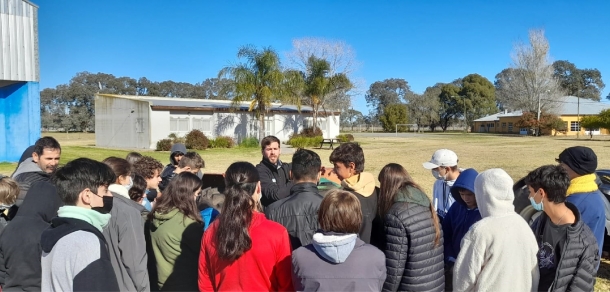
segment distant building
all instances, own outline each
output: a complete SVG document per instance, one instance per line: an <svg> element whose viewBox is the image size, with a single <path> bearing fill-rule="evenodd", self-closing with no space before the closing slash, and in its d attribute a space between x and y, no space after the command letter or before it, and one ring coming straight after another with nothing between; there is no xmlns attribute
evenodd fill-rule
<svg viewBox="0 0 610 292"><path fill-rule="evenodd" d="M568 96L562 103L562 105L557 114L564 121L566 128L565 135L576 135L578 131L583 135L594 135L609 134L608 129L585 129L580 127L580 122L578 117L591 116L598 115L603 109L610 109L610 104L607 104L587 99L579 98L572 96ZM516 125L523 113L522 111L515 111L511 112L505 111L478 119L473 121L472 132L489 133L520 134L527 135L529 129L516 127ZM554 130L542 130L542 134L555 134Z"/></svg>
<svg viewBox="0 0 610 292"><path fill-rule="evenodd" d="M32 144L40 137L41 123L39 85L38 19L38 7L30 2L23 0L0 0L0 162L6 161L11 162L18 161L23 151Z"/></svg>
<svg viewBox="0 0 610 292"><path fill-rule="evenodd" d="M231 101L223 100L191 99L101 94L96 94L95 99L95 120L96 146L103 147L129 148L140 149L155 149L158 141L166 138L173 133L179 136L183 136L193 129L201 130L209 138L214 138L220 136L228 136L239 142L248 137L258 137L258 130L259 120L253 116L253 112L248 112L249 102L245 102L236 107L232 106ZM291 135L313 125L312 111L310 107L303 106L299 112L296 106L273 103L265 117L265 135L275 135L283 142L287 141ZM322 130L324 138L335 138L339 133L339 112L330 111L326 112L321 111L318 118L318 126Z"/></svg>

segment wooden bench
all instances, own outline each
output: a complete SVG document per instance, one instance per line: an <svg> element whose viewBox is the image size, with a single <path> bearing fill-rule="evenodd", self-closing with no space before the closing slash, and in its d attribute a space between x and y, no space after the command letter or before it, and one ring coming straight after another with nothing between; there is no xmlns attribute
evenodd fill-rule
<svg viewBox="0 0 610 292"><path fill-rule="evenodd" d="M329 149L334 149L334 145L337 144L341 144L340 140L335 138L330 138L332 139L323 139L322 143L321 141L320 143L320 147L318 148L322 149L324 144L329 144Z"/></svg>

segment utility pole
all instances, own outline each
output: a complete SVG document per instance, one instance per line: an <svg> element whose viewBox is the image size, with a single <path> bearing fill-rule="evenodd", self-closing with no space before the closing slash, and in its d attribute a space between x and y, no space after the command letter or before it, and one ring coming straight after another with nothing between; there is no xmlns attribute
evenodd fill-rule
<svg viewBox="0 0 610 292"><path fill-rule="evenodd" d="M538 126L536 132L536 136L540 136L540 124L541 106L541 97L539 92L538 94L538 105L537 118L537 122Z"/></svg>
<svg viewBox="0 0 610 292"><path fill-rule="evenodd" d="M577 138L578 140L581 129L580 121L579 110L579 103L580 99L577 95L577 119L578 125Z"/></svg>

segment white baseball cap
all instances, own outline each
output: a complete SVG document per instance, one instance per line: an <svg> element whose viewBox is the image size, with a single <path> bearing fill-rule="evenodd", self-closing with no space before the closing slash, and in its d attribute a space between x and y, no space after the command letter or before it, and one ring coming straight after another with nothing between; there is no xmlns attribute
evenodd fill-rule
<svg viewBox="0 0 610 292"><path fill-rule="evenodd" d="M457 166L458 162L458 158L455 152L447 149L438 149L433 155L430 161L423 163L423 167L427 169L432 169L440 167L444 167Z"/></svg>

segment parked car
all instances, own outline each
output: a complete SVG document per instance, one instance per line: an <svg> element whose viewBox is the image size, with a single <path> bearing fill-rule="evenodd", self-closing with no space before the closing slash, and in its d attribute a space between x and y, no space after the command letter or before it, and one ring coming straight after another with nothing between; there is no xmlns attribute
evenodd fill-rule
<svg viewBox="0 0 610 292"><path fill-rule="evenodd" d="M541 212L536 210L531 206L529 198L529 190L525 184L524 177L514 184L513 189L515 196L514 204L516 213L518 213L531 225L538 216L540 216ZM606 231L606 235L604 241L604 250L610 250L610 169L596 170L598 186L602 194L602 200L605 206L606 222L605 221Z"/></svg>

